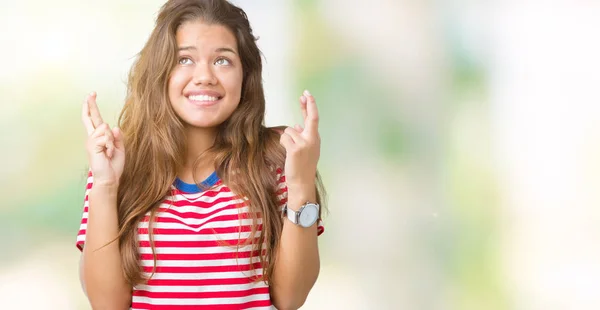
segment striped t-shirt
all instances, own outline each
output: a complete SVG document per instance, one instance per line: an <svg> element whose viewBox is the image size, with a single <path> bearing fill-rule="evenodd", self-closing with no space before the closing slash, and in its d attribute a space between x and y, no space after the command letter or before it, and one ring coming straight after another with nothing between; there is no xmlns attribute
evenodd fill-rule
<svg viewBox="0 0 600 310"><path fill-rule="evenodd" d="M243 204L241 200L235 198L230 189L214 173L203 182L209 189L202 191L194 184L185 183L178 179L172 187L172 194L164 199L160 205L153 224L157 266L154 275L147 283L138 285L133 288L131 309L167 309L172 310L195 309L274 309L271 303L268 285L261 281L255 281L256 277L262 275L262 270L258 251L252 251L252 244L244 245L244 241L251 235L251 220L248 215L248 206ZM144 274L147 278L152 272L154 262L148 236L148 216L138 224L139 255ZM85 242L88 214L88 195L93 183L93 178L90 172L87 182L82 220L76 244L81 251ZM287 188L285 184L285 176L278 170L278 198L282 207L287 201ZM321 220L318 224L318 235L324 230ZM259 218L259 234L261 222Z"/></svg>

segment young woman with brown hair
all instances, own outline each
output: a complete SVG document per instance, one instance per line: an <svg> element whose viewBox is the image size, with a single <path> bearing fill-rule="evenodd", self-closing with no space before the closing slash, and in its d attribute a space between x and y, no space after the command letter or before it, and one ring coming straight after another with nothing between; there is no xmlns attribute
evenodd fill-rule
<svg viewBox="0 0 600 310"><path fill-rule="evenodd" d="M316 169L320 151L317 108L313 96L306 90L299 99L304 120L304 126L268 128L264 126L265 102L262 84L262 66L260 54L245 12L224 0L171 0L161 8L155 27L130 72L126 101L119 119L119 126L111 129L103 120L97 106L95 93L89 94L83 106L82 119L88 135L86 148L90 167L83 216L76 244L82 252L80 267L81 282L92 307L98 309L296 309L303 304L319 273L319 258L317 236L324 231L320 221L322 188Z"/></svg>

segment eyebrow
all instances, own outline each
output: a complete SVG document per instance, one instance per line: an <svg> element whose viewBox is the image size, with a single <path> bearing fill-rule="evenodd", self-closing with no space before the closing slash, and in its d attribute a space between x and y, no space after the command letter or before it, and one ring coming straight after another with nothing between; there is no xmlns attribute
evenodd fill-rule
<svg viewBox="0 0 600 310"><path fill-rule="evenodd" d="M219 53L222 52L229 52L236 55L238 54L232 49L227 47L220 47L215 50L215 52ZM178 48L178 51L182 51L197 50L196 47L192 46L182 46Z"/></svg>

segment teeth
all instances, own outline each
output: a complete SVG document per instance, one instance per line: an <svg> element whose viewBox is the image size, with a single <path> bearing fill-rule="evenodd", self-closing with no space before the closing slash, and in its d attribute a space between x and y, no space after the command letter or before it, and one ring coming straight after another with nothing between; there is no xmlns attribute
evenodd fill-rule
<svg viewBox="0 0 600 310"><path fill-rule="evenodd" d="M206 95L192 95L188 97L190 100L197 101L215 101L219 98Z"/></svg>

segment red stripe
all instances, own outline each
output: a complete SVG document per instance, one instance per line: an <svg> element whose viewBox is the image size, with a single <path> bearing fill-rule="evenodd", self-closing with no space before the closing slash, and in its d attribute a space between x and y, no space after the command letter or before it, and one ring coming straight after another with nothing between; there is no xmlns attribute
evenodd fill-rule
<svg viewBox="0 0 600 310"><path fill-rule="evenodd" d="M156 254L156 259L159 260L207 260L228 259L243 258L258 257L260 252L255 250L256 251L242 251L236 252L214 253L192 254L170 254L160 253ZM145 254L139 254L140 259L145 260L152 260L154 256L150 253ZM266 255L266 250L263 250L263 255Z"/></svg>
<svg viewBox="0 0 600 310"><path fill-rule="evenodd" d="M166 213L188 219L204 219L219 213L226 210L234 210L238 208L234 205L231 204L226 206L212 211L207 213L202 213L191 211L185 212L181 212L180 210L173 208L160 208L159 211L163 213ZM250 218L249 212L243 212L238 214L243 218Z"/></svg>
<svg viewBox="0 0 600 310"><path fill-rule="evenodd" d="M247 271L254 270L262 268L261 262L257 262L253 264L230 265L220 266L203 266L187 267L183 266L179 267L169 266L157 266L155 270L153 266L143 266L143 271L150 273L154 272L157 273L205 273L226 272L230 272Z"/></svg>
<svg viewBox="0 0 600 310"><path fill-rule="evenodd" d="M231 205L236 206L240 205L244 203L244 201L240 202L234 202L235 198L231 197L220 197L211 202L204 201L200 200L192 201L185 199L174 201L165 199L162 203L171 206L179 207L184 206L193 206L201 208L210 208L219 203L224 203L230 202Z"/></svg>
<svg viewBox="0 0 600 310"><path fill-rule="evenodd" d="M150 286L197 286L220 285L231 285L250 284L254 283L255 278L247 277L241 278L234 278L212 279L152 279L148 280L147 285Z"/></svg>
<svg viewBox="0 0 600 310"><path fill-rule="evenodd" d="M221 310L244 309L258 307L270 307L271 305L270 300L261 300L238 304L234 304L212 305L188 305L184 306L168 305L153 305L145 303L132 303L132 309L141 309L164 310Z"/></svg>
<svg viewBox="0 0 600 310"><path fill-rule="evenodd" d="M319 225L317 229L318 229L318 236L320 236L325 231L324 226L320 225Z"/></svg>
<svg viewBox="0 0 600 310"><path fill-rule="evenodd" d="M236 214L234 215L227 215L217 216L198 224L194 224L182 223L180 219L165 217L157 217L155 223L162 223L181 224L186 226L192 229L199 230L204 226L208 225L210 223L226 221L239 221L245 219ZM208 228L209 232L210 231L215 228ZM240 227L236 225L235 228ZM249 225L242 225L245 226L251 226ZM189 235L189 229L188 232Z"/></svg>
<svg viewBox="0 0 600 310"><path fill-rule="evenodd" d="M207 240L203 241L199 240L189 241L154 241L154 246L157 248L171 248L175 247L186 248L192 248L190 247L198 248L226 246L234 247L238 245L253 244L251 243L245 243L251 238L242 238L244 239L218 240ZM149 247L151 246L149 241L139 241L139 247ZM253 238L254 244L258 243L259 238Z"/></svg>
<svg viewBox="0 0 600 310"><path fill-rule="evenodd" d="M76 246L80 251L84 251L83 250L84 241L78 241L76 242Z"/></svg>
<svg viewBox="0 0 600 310"><path fill-rule="evenodd" d="M238 291L231 291L209 292L154 292L150 291L136 290L135 296L154 298L183 298L181 299L190 298L226 298L247 297L252 295L263 294L269 294L269 287L263 287L261 288L254 288L246 290Z"/></svg>
<svg viewBox="0 0 600 310"><path fill-rule="evenodd" d="M202 224L194 225L189 225L187 226L191 227L195 228L211 222L222 221L224 221L239 220L240 218L239 214L231 214L229 215L224 215L216 216L206 221L202 222ZM182 223L180 219L171 218L171 217L158 216L157 218L156 216L156 222L165 223Z"/></svg>
<svg viewBox="0 0 600 310"><path fill-rule="evenodd" d="M192 232L188 229L172 228L154 228L153 230L154 234L169 235L178 235L182 234L189 235L190 233L203 235L224 234L230 233L251 232L253 228L249 225L245 225L243 226L220 227L216 228L204 229L197 232ZM139 234L148 234L148 228L139 228L138 231ZM262 230L262 223L257 226L258 231Z"/></svg>

